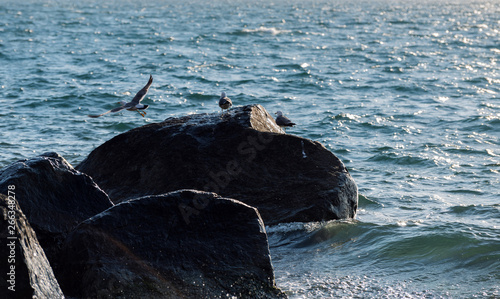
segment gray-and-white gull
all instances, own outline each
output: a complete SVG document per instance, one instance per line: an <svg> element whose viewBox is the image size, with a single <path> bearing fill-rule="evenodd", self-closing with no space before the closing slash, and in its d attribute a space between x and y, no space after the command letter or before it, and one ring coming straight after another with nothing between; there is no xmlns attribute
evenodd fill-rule
<svg viewBox="0 0 500 299"><path fill-rule="evenodd" d="M144 117L147 113L143 110L148 109L149 105L141 104L140 103L144 98L148 92L149 89L152 84L153 80L152 74L150 76L149 81L135 96L130 102L122 101L118 102L123 106L120 106L98 115L87 115L92 118L96 118L105 115L105 114L117 112L125 109L131 111L137 111L140 115Z"/></svg>
<svg viewBox="0 0 500 299"><path fill-rule="evenodd" d="M286 133L286 127L292 127L296 124L286 117L285 117L281 111L277 111L275 114L277 115L276 120L276 124L282 128L283 128Z"/></svg>
<svg viewBox="0 0 500 299"><path fill-rule="evenodd" d="M219 107L221 108L221 112L223 113L225 109L229 109L232 105L232 103L231 99L227 97L225 92L222 92L219 101Z"/></svg>

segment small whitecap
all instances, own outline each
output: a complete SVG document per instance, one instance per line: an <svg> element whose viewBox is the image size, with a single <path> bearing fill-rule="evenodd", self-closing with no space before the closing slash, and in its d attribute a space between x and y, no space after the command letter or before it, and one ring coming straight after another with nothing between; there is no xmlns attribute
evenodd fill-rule
<svg viewBox="0 0 500 299"><path fill-rule="evenodd" d="M446 102L451 98L444 96L440 96L436 99L438 102L442 102L442 103Z"/></svg>
<svg viewBox="0 0 500 299"><path fill-rule="evenodd" d="M407 226L407 222L405 221L398 221L396 224L401 227L406 227Z"/></svg>
<svg viewBox="0 0 500 299"><path fill-rule="evenodd" d="M499 155L500 154L495 154L493 150L491 149L486 149L486 153L491 156L498 157Z"/></svg>

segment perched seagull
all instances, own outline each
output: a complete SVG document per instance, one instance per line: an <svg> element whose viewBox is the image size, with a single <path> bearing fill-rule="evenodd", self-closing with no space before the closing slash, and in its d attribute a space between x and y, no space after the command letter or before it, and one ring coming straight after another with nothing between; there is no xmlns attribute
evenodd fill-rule
<svg viewBox="0 0 500 299"><path fill-rule="evenodd" d="M87 115L92 118L97 118L106 114L120 111L124 109L131 111L137 111L140 115L144 117L147 113L144 111L140 111L147 109L150 105L140 104L146 95L153 81L153 77L150 75L149 81L135 96L130 102L122 101L119 102L122 106L115 108L101 114L97 115Z"/></svg>
<svg viewBox="0 0 500 299"><path fill-rule="evenodd" d="M275 114L277 115L276 120L276 124L282 128L283 128L286 133L286 127L292 127L296 124L291 121L291 120L284 116L283 117L283 113L281 111L277 111Z"/></svg>
<svg viewBox="0 0 500 299"><path fill-rule="evenodd" d="M219 107L221 108L221 112L223 113L225 109L229 109L232 105L232 103L231 99L227 97L225 92L222 92L219 101Z"/></svg>

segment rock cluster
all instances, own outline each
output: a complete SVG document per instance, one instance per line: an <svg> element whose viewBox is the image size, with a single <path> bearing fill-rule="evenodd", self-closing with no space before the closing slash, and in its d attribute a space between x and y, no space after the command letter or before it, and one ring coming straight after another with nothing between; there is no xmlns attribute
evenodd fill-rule
<svg viewBox="0 0 500 299"><path fill-rule="evenodd" d="M299 221L303 222L353 218L357 208L357 187L342 162L318 142L284 133L260 104L232 109L222 114L190 115L140 127L119 135L99 146L75 169L62 157L55 153L49 153L13 164L0 170L1 239L7 241L11 228L15 227L17 242L13 248L16 258L16 283L26 296L61 298L65 295L72 298L217 298L234 296L240 298L279 298L287 296L276 288L265 226L285 222ZM15 211L15 219L9 219L9 210ZM0 252L9 250L5 243ZM9 285L1 285L3 293Z"/></svg>

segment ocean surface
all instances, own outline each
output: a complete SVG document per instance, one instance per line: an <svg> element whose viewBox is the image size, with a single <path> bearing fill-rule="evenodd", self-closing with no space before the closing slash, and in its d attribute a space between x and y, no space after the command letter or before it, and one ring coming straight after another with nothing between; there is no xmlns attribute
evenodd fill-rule
<svg viewBox="0 0 500 299"><path fill-rule="evenodd" d="M236 106L261 103L271 114L280 110L297 124L289 133L321 142L345 163L359 187L359 209L355 220L320 223L294 223L267 227L277 285L292 298L500 298L500 0L444 1L366 0L356 1L322 0L228 1L128 0L74 1L0 0L0 167L50 151L57 151L76 167L93 149L116 135L139 126L186 114L220 112L217 101L224 90ZM126 111L91 120L87 115L104 112L116 106L116 102L131 99L146 83L151 73L155 79L143 103L150 105L144 118L137 113Z"/></svg>

